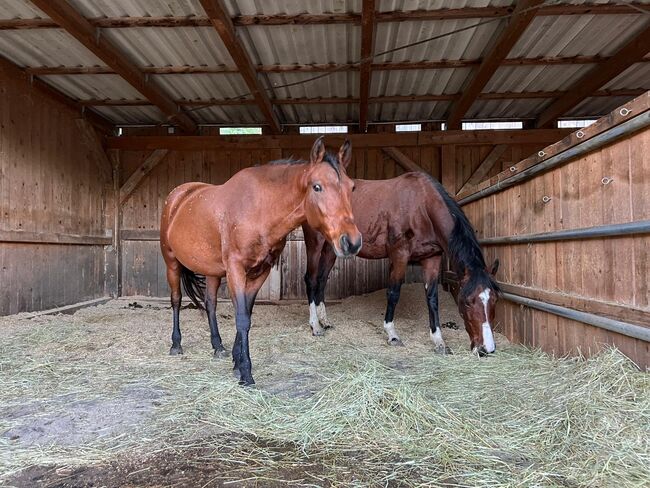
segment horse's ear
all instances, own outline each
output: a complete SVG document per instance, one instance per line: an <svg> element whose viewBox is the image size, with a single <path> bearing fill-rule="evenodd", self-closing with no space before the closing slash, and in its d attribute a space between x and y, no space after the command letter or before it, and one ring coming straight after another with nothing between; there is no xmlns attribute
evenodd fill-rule
<svg viewBox="0 0 650 488"><path fill-rule="evenodd" d="M310 157L310 163L321 163L325 155L325 145L323 141L324 136L320 136L314 143L311 150Z"/></svg>
<svg viewBox="0 0 650 488"><path fill-rule="evenodd" d="M346 170L351 160L352 150L350 141L347 138L339 150L338 159L340 163Z"/></svg>
<svg viewBox="0 0 650 488"><path fill-rule="evenodd" d="M500 263L498 257L493 263L491 268L490 273L493 277L495 276L498 270L499 266Z"/></svg>

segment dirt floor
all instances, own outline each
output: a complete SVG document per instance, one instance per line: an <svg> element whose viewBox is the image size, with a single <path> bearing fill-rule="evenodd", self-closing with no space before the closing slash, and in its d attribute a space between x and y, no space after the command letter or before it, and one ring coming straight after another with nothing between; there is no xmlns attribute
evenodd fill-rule
<svg viewBox="0 0 650 488"><path fill-rule="evenodd" d="M3 340L0 349L0 485L25 487L130 486L407 486L474 486L476 472L485 471L486 486L508 485L514 478L535 484L548 475L530 468L546 455L532 446L510 446L495 440L494 454L468 453L462 468L452 466L466 447L455 441L448 447L443 441L461 430L459 439L480 445L480 432L486 425L490 405L511 392L523 407L535 410L507 379L523 373L519 355L545 367L550 379L559 366L547 357L510 344L496 333L497 355L480 360L469 353L469 340L450 295L441 292L441 321L449 326L442 332L454 355L434 357L422 284L404 286L395 321L405 347L388 346L382 325L385 302L385 291L348 299L327 307L331 322L336 326L323 337L310 336L307 305L257 305L254 311L251 347L256 389L239 388L229 359L212 359L206 319L197 309L181 310L184 356L168 357L171 311L167 306L120 300L67 315L27 318L19 316L0 318ZM226 348L233 344L234 324L231 303L218 304L220 329ZM559 486L582 486L563 473ZM491 426L496 434L512 420L506 418ZM438 414L450 425L431 423ZM414 441L421 442L423 450L410 450ZM469 405L475 417L459 411ZM427 454L413 459L415 451Z"/></svg>

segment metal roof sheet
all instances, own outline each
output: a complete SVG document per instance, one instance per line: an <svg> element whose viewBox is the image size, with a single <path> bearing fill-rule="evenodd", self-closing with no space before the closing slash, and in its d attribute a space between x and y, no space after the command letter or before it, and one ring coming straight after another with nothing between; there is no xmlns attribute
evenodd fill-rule
<svg viewBox="0 0 650 488"><path fill-rule="evenodd" d="M142 95L119 75L103 74L104 75L81 76L49 75L40 77L45 81L70 97L79 100L103 99L118 100L131 100L136 99L145 100Z"/></svg>
<svg viewBox="0 0 650 488"><path fill-rule="evenodd" d="M398 95L456 94L460 92L472 68L456 68L454 69L424 70L404 70L376 71L372 72L371 97L389 96Z"/></svg>
<svg viewBox="0 0 650 488"><path fill-rule="evenodd" d="M101 107L93 107L93 111L97 112L114 123L120 125L156 124L165 122L166 118L162 112L157 107L151 106L114 106L103 106Z"/></svg>

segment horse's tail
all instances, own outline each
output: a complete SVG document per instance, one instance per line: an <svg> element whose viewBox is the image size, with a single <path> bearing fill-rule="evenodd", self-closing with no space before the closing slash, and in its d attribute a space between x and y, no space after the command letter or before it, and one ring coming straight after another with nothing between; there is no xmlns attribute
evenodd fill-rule
<svg viewBox="0 0 650 488"><path fill-rule="evenodd" d="M184 290L196 307L202 310L205 310L203 303L205 296L206 283L205 282L205 276L197 274L182 265L181 270L181 278Z"/></svg>

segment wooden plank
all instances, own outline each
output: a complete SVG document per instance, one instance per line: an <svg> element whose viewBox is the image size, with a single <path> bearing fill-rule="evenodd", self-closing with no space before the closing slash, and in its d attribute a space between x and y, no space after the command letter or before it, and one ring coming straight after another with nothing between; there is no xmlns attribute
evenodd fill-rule
<svg viewBox="0 0 650 488"><path fill-rule="evenodd" d="M621 48L616 53L613 57L599 64L575 82L571 90L563 96L555 101L539 115L536 121L536 127L548 127L559 117L566 113L601 87L639 61L650 51L650 23L636 35Z"/></svg>
<svg viewBox="0 0 650 488"><path fill-rule="evenodd" d="M442 170L441 178L441 182L443 186L451 196L456 194L457 183L456 176L456 146L452 145L444 145L441 150L441 166Z"/></svg>
<svg viewBox="0 0 650 488"><path fill-rule="evenodd" d="M152 152L145 160L142 164L129 178L120 188L120 203L124 203L137 187L150 172L169 154L169 150L165 149L157 149Z"/></svg>
<svg viewBox="0 0 650 488"><path fill-rule="evenodd" d="M95 130L87 120L83 119L78 119L75 121L81 133L86 146L90 151L92 156L93 162L99 171L103 179L110 182L113 178L112 166L106 154L103 149L101 141Z"/></svg>
<svg viewBox="0 0 650 488"><path fill-rule="evenodd" d="M270 127L272 133L279 133L282 131L280 122L272 108L270 101L265 89L260 82L252 62L249 55L240 42L235 32L234 26L226 8L220 0L199 0L202 6L227 49L252 95L256 101L261 111Z"/></svg>
<svg viewBox="0 0 650 488"><path fill-rule="evenodd" d="M112 233L110 230L105 236L87 235L80 235L69 233L43 232L33 232L17 230L0 230L0 242L17 243L57 244L74 244L78 245L101 246L112 244Z"/></svg>
<svg viewBox="0 0 650 488"><path fill-rule="evenodd" d="M472 174L458 192L461 193L470 187L479 183L489 172L503 154L508 148L508 146L504 144L496 145L480 164Z"/></svg>
<svg viewBox="0 0 650 488"><path fill-rule="evenodd" d="M372 77L371 76L371 65L373 57L374 36L375 28L375 0L363 0L362 6L361 21L360 87L359 91L360 95L359 110L359 132L363 133L367 132L368 122L368 103Z"/></svg>
<svg viewBox="0 0 650 488"><path fill-rule="evenodd" d="M398 164L406 171L417 172L423 172L422 167L416 163L404 153L395 147L386 147L381 150L388 155Z"/></svg>
<svg viewBox="0 0 650 488"><path fill-rule="evenodd" d="M447 123L448 129L459 129L462 119L503 61L528 27L537 13L539 6L543 4L543 0L523 0L518 2L512 15L504 29L482 60L481 64L470 81L466 86L460 99L451 106Z"/></svg>
<svg viewBox="0 0 650 488"><path fill-rule="evenodd" d="M167 116L169 121L176 123L184 130L190 133L195 132L197 127L193 120L179 109L177 105L171 100L153 80L149 80L141 70L105 36L98 36L95 27L65 0L32 0L33 4L41 10L107 65L111 67L134 88L154 104Z"/></svg>

